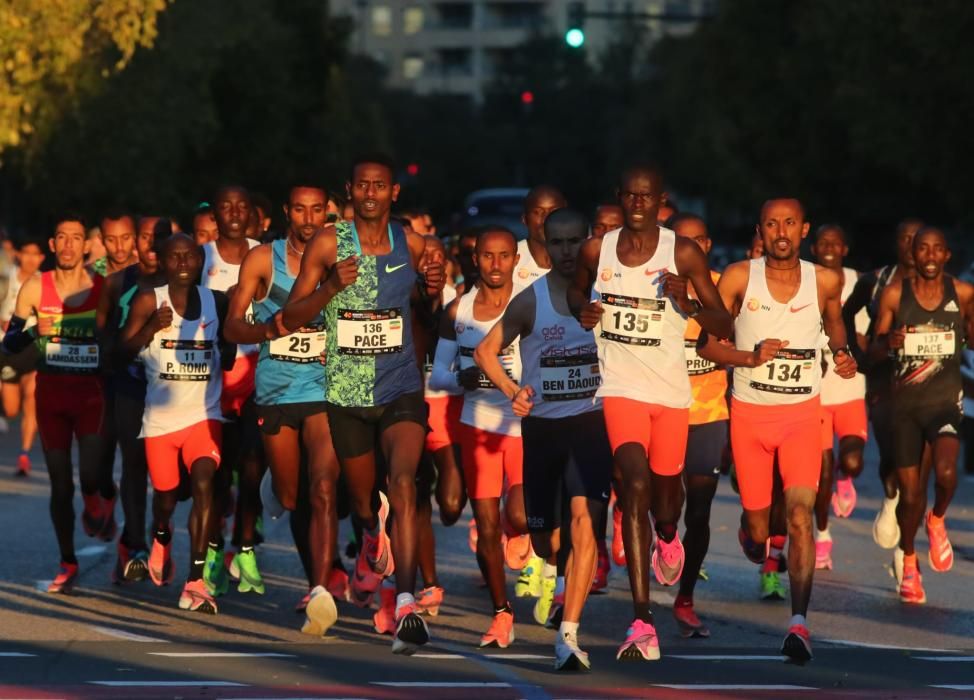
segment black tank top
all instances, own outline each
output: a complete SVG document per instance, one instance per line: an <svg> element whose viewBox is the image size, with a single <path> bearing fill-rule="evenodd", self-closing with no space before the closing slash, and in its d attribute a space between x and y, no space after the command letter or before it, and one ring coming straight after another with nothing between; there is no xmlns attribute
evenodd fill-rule
<svg viewBox="0 0 974 700"><path fill-rule="evenodd" d="M963 320L952 277L945 275L943 297L937 308L931 311L920 306L914 294L910 280L903 280L902 293L894 327L906 327L907 333L903 348L897 351L895 357L895 384L898 395L919 403L957 402L962 395L961 358L964 336Z"/></svg>

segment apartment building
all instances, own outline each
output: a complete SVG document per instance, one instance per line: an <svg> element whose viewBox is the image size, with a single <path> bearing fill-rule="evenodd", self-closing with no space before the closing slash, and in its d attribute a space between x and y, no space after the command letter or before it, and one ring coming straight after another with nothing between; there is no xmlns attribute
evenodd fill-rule
<svg viewBox="0 0 974 700"><path fill-rule="evenodd" d="M665 35L692 31L696 23L680 18L701 16L712 12L715 0L378 0L331 0L332 14L351 16L356 26L350 47L353 51L371 56L387 68L389 83L396 87L411 89L420 94L443 93L467 95L476 100L481 99L485 86L525 40L539 32L562 37L579 13L607 13L615 17L588 15L584 23L585 43L581 49L594 58L618 35L623 22L639 22L651 42Z"/></svg>

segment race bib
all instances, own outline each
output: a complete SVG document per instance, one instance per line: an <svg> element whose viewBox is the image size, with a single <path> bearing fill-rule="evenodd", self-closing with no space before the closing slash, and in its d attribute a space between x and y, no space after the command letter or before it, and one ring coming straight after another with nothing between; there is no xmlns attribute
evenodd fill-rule
<svg viewBox="0 0 974 700"><path fill-rule="evenodd" d="M908 357L924 358L947 357L953 356L955 352L955 332L951 330L942 330L922 331L909 329L904 338L903 354Z"/></svg>
<svg viewBox="0 0 974 700"><path fill-rule="evenodd" d="M543 401L567 401L594 397L601 382L601 378L597 354L588 355L544 357L540 358L541 393Z"/></svg>
<svg viewBox="0 0 974 700"><path fill-rule="evenodd" d="M718 370L718 364L700 357L697 351L697 340L684 340L685 354L688 376L695 376L707 374Z"/></svg>
<svg viewBox="0 0 974 700"><path fill-rule="evenodd" d="M766 392L784 394L812 394L815 377L814 372L822 373L817 361L817 350L788 349L779 350L773 360L751 370L750 386L755 389Z"/></svg>
<svg viewBox="0 0 974 700"><path fill-rule="evenodd" d="M159 360L159 378L168 381L208 381L211 375L211 366L214 352L212 340L192 340L160 339L161 348Z"/></svg>
<svg viewBox="0 0 974 700"><path fill-rule="evenodd" d="M396 308L362 311L343 309L337 309L337 344L339 353L349 355L377 355L403 351L403 320L401 310Z"/></svg>
<svg viewBox="0 0 974 700"><path fill-rule="evenodd" d="M319 362L321 354L325 351L326 333L320 326L300 329L286 336L271 340L268 345L268 354L271 359L282 361L302 364L306 363Z"/></svg>
<svg viewBox="0 0 974 700"><path fill-rule="evenodd" d="M48 339L45 348L45 363L47 367L72 372L94 372L98 370L99 364L99 345L91 338L72 338L55 336Z"/></svg>
<svg viewBox="0 0 974 700"><path fill-rule="evenodd" d="M623 343L644 346L657 346L661 344L663 315L666 305L665 299L647 299L602 293L601 300L603 308L601 338Z"/></svg>
<svg viewBox="0 0 974 700"><path fill-rule="evenodd" d="M509 346L498 355L498 359L506 373L512 379L517 380L514 376L515 354L514 346ZM474 348L460 346L459 350L460 360L459 364L461 371L476 366L473 358ZM497 388L481 370L478 377L478 388L485 389L492 389Z"/></svg>

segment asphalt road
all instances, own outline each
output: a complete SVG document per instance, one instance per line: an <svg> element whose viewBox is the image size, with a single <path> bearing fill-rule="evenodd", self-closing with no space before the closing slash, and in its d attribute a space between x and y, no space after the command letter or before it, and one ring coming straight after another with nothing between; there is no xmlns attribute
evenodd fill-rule
<svg viewBox="0 0 974 700"><path fill-rule="evenodd" d="M34 457L35 470L27 481L13 477L17 441L11 433L0 439L0 698L468 698L479 700L518 698L729 697L974 697L974 481L964 477L947 520L957 558L952 572L935 575L926 564L925 535L917 540L929 603L905 608L895 596L888 552L875 547L870 534L880 495L872 449L865 475L859 481L860 502L851 520L833 521L835 570L817 573L810 616L816 658L804 667L784 663L777 652L790 614L787 602L758 601L756 568L745 560L735 542L739 503L726 480L720 487L713 515L714 536L706 564L711 578L697 587L696 609L712 629L710 640L680 638L670 614L674 591L653 585L653 598L663 658L656 663L617 663L613 656L631 618L624 570L613 569L608 593L590 598L579 635L594 664L590 674L557 674L552 667L553 633L533 623L531 598L515 601L517 642L507 650L479 651L476 644L488 623L489 605L466 541L466 526L437 529L440 578L448 596L439 616L431 621L432 643L411 659L391 655L390 638L377 636L371 628L371 612L340 603L340 620L325 639L314 640L298 633L303 618L292 609L306 590L285 520L268 523L259 558L268 588L265 596L232 592L221 600L217 617L177 610L178 586L156 588L149 582L118 587L109 583L115 546L85 538L79 526L76 534L82 573L75 596L51 596L42 591L57 570L58 556L47 512L48 485L39 450ZM184 526L175 533L176 582L186 573L187 539ZM174 521L185 526L185 504Z"/></svg>

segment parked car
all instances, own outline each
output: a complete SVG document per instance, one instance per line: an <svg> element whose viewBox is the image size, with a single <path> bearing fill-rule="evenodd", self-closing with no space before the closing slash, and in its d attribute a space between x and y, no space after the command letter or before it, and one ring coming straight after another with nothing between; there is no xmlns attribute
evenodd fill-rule
<svg viewBox="0 0 974 700"><path fill-rule="evenodd" d="M462 228L490 225L502 226L512 231L519 240L527 238L528 232L522 221L524 199L529 191L527 188L494 188L475 191L466 197L460 224Z"/></svg>

